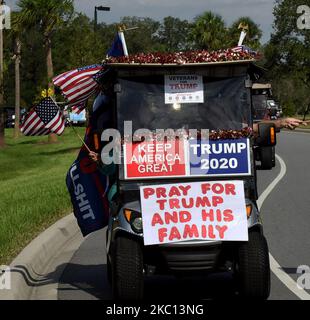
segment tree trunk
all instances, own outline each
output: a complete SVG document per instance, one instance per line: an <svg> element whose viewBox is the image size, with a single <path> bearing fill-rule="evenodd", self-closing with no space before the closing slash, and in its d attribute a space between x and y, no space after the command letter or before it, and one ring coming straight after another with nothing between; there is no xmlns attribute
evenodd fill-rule
<svg viewBox="0 0 310 320"><path fill-rule="evenodd" d="M52 80L54 75L53 62L52 57L52 53L51 40L48 38L46 41L46 46L47 54L46 58L47 68L48 86L50 88L54 88Z"/></svg>
<svg viewBox="0 0 310 320"><path fill-rule="evenodd" d="M2 107L0 107L0 149L4 147L5 147L5 139L4 132L5 126L4 111Z"/></svg>
<svg viewBox="0 0 310 320"><path fill-rule="evenodd" d="M48 84L48 88L54 88L53 84L52 79L54 75L53 65L52 54L51 40L50 37L46 37L45 45L46 49L46 54L47 72ZM48 142L51 143L55 143L58 141L57 136L56 134L50 134L48 138Z"/></svg>
<svg viewBox="0 0 310 320"><path fill-rule="evenodd" d="M3 30L4 29L0 28L0 148L4 147L5 145L5 128L4 109L4 92L3 73L4 70L3 65L3 58L4 60L3 53Z"/></svg>
<svg viewBox="0 0 310 320"><path fill-rule="evenodd" d="M20 130L19 126L20 122L20 71L21 51L21 43L19 37L17 37L15 41L16 42L15 63L15 121L14 138L18 138L20 135Z"/></svg>
<svg viewBox="0 0 310 320"><path fill-rule="evenodd" d="M304 113L303 120L304 122L306 119L306 117L309 112L310 108L310 104L308 104L307 108L306 108Z"/></svg>

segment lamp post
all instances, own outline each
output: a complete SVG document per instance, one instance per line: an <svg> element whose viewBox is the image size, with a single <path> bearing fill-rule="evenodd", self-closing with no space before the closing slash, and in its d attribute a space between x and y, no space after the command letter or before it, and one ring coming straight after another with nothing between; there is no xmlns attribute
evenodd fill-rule
<svg viewBox="0 0 310 320"><path fill-rule="evenodd" d="M21 53L21 43L20 39L18 35L16 35L15 44L15 53L14 57L15 63L15 123L14 134L14 138L18 138L20 133L19 127L20 121L20 93L21 95L20 88L20 73Z"/></svg>
<svg viewBox="0 0 310 320"><path fill-rule="evenodd" d="M94 19L94 29L96 32L96 29L98 21L98 15L97 11L110 11L111 9L110 7L100 6L95 6Z"/></svg>

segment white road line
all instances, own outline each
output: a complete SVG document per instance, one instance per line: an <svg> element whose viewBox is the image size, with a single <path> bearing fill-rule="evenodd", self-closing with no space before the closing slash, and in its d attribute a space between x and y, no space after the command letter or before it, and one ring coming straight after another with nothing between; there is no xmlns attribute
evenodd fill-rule
<svg viewBox="0 0 310 320"><path fill-rule="evenodd" d="M273 181L264 191L260 196L257 202L257 203L259 210L260 210L263 204L266 199L271 193L276 186L282 179L285 175L287 170L286 165L282 158L280 156L276 155L276 157L278 160L280 164L280 172L279 174Z"/></svg>
<svg viewBox="0 0 310 320"><path fill-rule="evenodd" d="M271 254L269 254L270 260L270 266L271 270L286 287L291 291L299 298L302 300L310 300L310 294L303 289L299 289L296 282L284 271L280 265ZM268 197L276 186L282 179L286 173L286 165L284 161L280 156L276 155L276 157L280 164L280 173L273 181L264 191L259 198L257 202L259 210L262 206L267 197Z"/></svg>

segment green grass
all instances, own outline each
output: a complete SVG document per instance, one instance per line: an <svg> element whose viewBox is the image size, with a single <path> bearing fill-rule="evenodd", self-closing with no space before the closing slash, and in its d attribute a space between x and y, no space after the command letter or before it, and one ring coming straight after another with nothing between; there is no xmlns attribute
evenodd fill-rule
<svg viewBox="0 0 310 320"><path fill-rule="evenodd" d="M76 157L81 145L80 141L71 128L67 128L62 136L58 138L59 143L47 144L47 137L22 137L18 139L12 139L13 133L10 129L6 130L6 147L0 150L0 265L9 263L25 246L41 232L60 218L71 212L71 204L65 183L66 174L70 166ZM85 128L78 128L79 133L83 136Z"/></svg>

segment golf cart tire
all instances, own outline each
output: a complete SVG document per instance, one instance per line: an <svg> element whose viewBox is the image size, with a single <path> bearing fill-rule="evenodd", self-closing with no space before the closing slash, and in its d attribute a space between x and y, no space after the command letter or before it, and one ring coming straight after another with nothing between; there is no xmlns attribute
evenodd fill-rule
<svg viewBox="0 0 310 320"><path fill-rule="evenodd" d="M260 153L261 169L265 170L269 170L273 168L273 148L271 147L261 147L260 149Z"/></svg>
<svg viewBox="0 0 310 320"><path fill-rule="evenodd" d="M241 297L246 298L256 298L266 300L270 294L270 271L269 252L267 242L262 233L255 231L249 231L249 241L241 244L238 248L238 270L239 292Z"/></svg>
<svg viewBox="0 0 310 320"><path fill-rule="evenodd" d="M141 300L143 297L144 286L143 263L143 257L141 244L133 239L123 236L118 236L115 241L114 254L112 261L112 289L114 298L118 300L125 301Z"/></svg>
<svg viewBox="0 0 310 320"><path fill-rule="evenodd" d="M107 279L109 284L112 285L112 267L110 262L108 258L107 261Z"/></svg>

